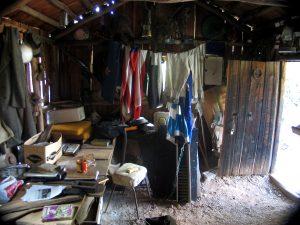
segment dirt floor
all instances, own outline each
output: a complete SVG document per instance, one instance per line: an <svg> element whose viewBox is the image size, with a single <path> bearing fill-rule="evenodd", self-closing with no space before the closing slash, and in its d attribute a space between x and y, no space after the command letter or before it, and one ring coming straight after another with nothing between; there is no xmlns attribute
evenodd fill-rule
<svg viewBox="0 0 300 225"><path fill-rule="evenodd" d="M285 197L279 189L272 184L268 176L253 176L220 178L211 173L207 173L207 179L203 182L199 188L197 201L185 204L179 204L173 201L169 201L160 199L153 199L150 202L146 191L142 191L138 192L140 219L136 219L136 214L133 193L131 190L126 190L123 195L122 192L115 192L112 199L107 212L102 214L101 225L134 225L145 224L145 218L169 215L175 219L177 225L200 225L204 224L219 225L282 225L296 207L296 203ZM110 190L107 190L104 199L103 209L105 209Z"/></svg>

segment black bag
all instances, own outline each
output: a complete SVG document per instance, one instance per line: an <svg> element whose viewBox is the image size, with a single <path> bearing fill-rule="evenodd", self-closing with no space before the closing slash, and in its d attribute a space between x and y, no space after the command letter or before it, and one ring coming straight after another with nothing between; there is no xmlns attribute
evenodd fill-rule
<svg viewBox="0 0 300 225"><path fill-rule="evenodd" d="M121 135L122 133L123 135L123 127L121 127L119 121L115 120L116 121L103 121L98 124L95 126L93 134L94 138L107 138L112 139Z"/></svg>
<svg viewBox="0 0 300 225"><path fill-rule="evenodd" d="M158 217L148 218L145 219L146 225L176 225L176 222L174 218L168 215L164 216Z"/></svg>

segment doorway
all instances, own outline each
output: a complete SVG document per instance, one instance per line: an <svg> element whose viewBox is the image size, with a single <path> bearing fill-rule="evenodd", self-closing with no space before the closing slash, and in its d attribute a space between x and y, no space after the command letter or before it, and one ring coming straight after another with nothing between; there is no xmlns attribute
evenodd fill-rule
<svg viewBox="0 0 300 225"><path fill-rule="evenodd" d="M285 78L283 91L282 114L280 124L280 128L278 148L276 160L273 169L271 176L276 183L289 195L294 198L300 198L300 165L299 161L300 157L300 135L293 132L292 127L299 126L300 122L300 73L299 75L300 67L300 62L286 62L284 80Z"/></svg>

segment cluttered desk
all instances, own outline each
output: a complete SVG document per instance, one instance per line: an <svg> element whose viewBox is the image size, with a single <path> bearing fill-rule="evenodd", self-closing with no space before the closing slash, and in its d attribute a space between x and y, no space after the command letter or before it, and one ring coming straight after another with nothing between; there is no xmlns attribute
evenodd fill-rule
<svg viewBox="0 0 300 225"><path fill-rule="evenodd" d="M103 200L108 170L112 157L115 145L115 139L107 140L94 140L94 143L74 144L62 144L62 137L61 133L49 132L45 136L45 132L39 133L24 143L24 151L25 163L18 165L7 167L0 170L0 175L6 178L1 181L1 197L0 214L1 222L20 224L56 224L100 224Z"/></svg>

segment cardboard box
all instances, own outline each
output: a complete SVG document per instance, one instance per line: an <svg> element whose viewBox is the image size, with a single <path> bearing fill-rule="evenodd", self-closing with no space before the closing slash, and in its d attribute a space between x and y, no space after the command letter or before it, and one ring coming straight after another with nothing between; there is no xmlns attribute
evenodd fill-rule
<svg viewBox="0 0 300 225"><path fill-rule="evenodd" d="M62 134L60 133L56 133L52 132L50 138L50 144L46 145L47 146L34 145L41 133L35 135L29 139L24 143L24 157L25 163L29 164L31 166L37 166L43 163L47 163L54 164L62 155L62 148L61 150L62 142Z"/></svg>
<svg viewBox="0 0 300 225"><path fill-rule="evenodd" d="M46 113L46 120L48 125L50 124L54 124L72 122L76 122L85 119L85 113L83 105L78 107L70 108L65 108L53 110L48 110Z"/></svg>

